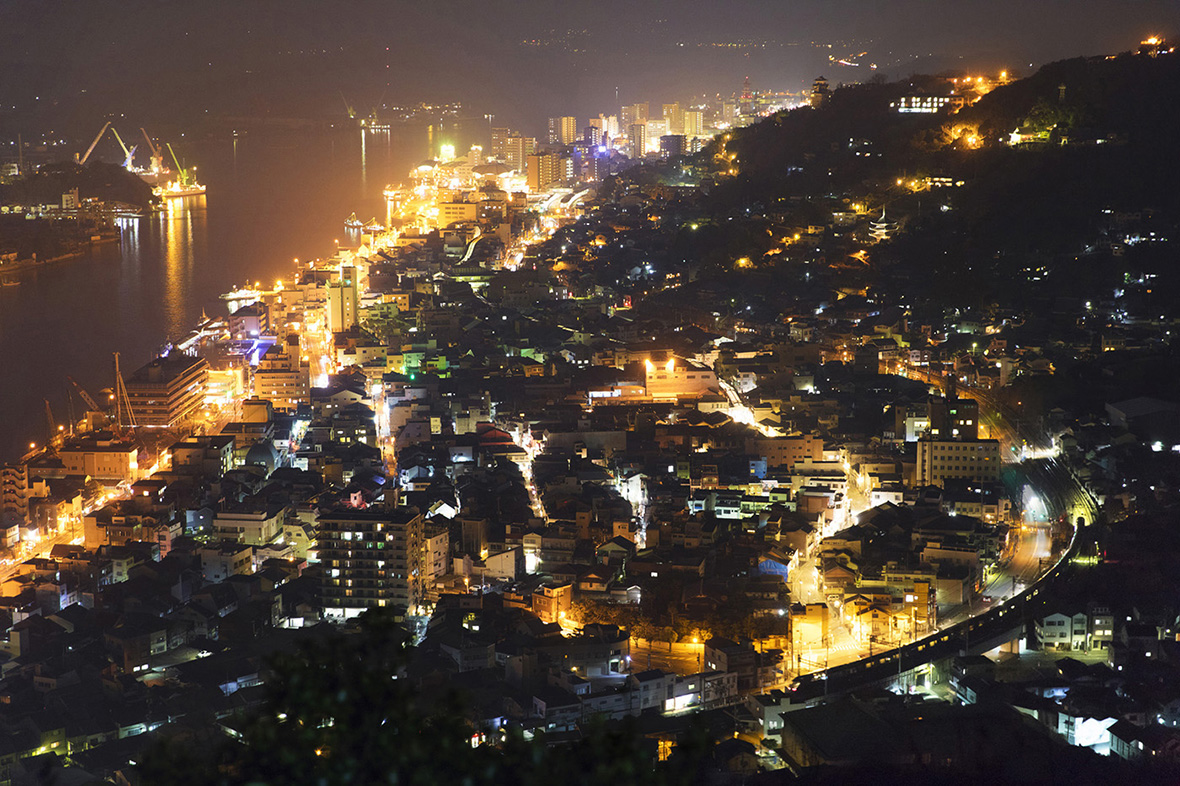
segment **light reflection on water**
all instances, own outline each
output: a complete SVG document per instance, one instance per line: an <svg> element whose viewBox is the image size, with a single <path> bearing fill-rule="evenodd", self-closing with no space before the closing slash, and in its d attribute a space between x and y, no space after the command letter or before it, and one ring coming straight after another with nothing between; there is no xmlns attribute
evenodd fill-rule
<svg viewBox="0 0 1180 786"><path fill-rule="evenodd" d="M192 144L186 155L200 162L201 180L209 187L206 195L169 200L163 212L139 219L118 219L121 244L99 245L80 258L22 272L19 287L0 288L0 463L19 457L21 446L45 438L44 398L49 398L59 423L67 419L66 375L72 376L95 397L111 385L111 355L118 350L128 372L150 359L164 343L182 338L197 323L203 310L213 317L227 313L219 295L249 281L272 282L289 274L293 258L305 259L331 253L334 238L344 239L342 221L353 210L364 218L384 213L383 186L401 180L425 151L418 132L400 134L392 145L359 141L355 129L308 134L257 133Z"/></svg>

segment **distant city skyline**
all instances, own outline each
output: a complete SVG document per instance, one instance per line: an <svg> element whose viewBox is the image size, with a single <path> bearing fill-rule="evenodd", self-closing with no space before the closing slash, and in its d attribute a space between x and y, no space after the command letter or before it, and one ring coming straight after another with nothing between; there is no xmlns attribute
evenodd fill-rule
<svg viewBox="0 0 1180 786"><path fill-rule="evenodd" d="M340 92L361 107L393 102L457 100L513 124L542 123L547 116L618 111L617 104L737 90L747 74L757 89L801 89L822 72L834 82L864 80L870 61L891 78L952 67L997 65L1023 71L1054 59L1126 50L1148 33L1173 34L1180 28L1180 9L1173 2L1093 0L1023 4L1009 1L942 4L905 0L889 3L741 0L737 2L605 2L592 8L531 2L488 4L467 0L422 4L386 4L365 0L347 7L308 0L275 6L225 1L162 8L139 0L118 3L107 1L68 7L59 3L0 4L0 63L9 77L0 88L0 131L42 115L52 121L91 123L96 112L178 115L322 115L340 111ZM827 61L866 53L861 67L833 66Z"/></svg>

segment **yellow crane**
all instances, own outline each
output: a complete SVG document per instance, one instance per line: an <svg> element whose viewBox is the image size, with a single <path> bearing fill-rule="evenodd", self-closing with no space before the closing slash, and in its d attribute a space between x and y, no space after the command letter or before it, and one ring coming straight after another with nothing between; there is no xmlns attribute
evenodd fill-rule
<svg viewBox="0 0 1180 786"><path fill-rule="evenodd" d="M132 170L134 165L133 161L137 146L132 146L128 148L117 131L112 125L111 130L122 149L125 156L123 167L128 170Z"/></svg>
<svg viewBox="0 0 1180 786"><path fill-rule="evenodd" d="M176 166L177 172L177 181L183 186L188 186L193 182L190 176L189 170L181 166L169 142L165 144Z"/></svg>

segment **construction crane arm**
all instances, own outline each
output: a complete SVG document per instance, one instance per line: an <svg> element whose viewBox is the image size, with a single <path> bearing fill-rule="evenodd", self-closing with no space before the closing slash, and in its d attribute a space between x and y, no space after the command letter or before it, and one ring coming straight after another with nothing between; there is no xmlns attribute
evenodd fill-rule
<svg viewBox="0 0 1180 786"><path fill-rule="evenodd" d="M137 147L135 146L128 148L118 133L116 128L112 126L111 130L122 149L125 157L123 167L130 170L133 166L134 157Z"/></svg>
<svg viewBox="0 0 1180 786"><path fill-rule="evenodd" d="M86 152L79 160L80 165L85 165L91 154L111 123L108 120L90 145Z"/></svg>
<svg viewBox="0 0 1180 786"><path fill-rule="evenodd" d="M72 384L87 405L95 412L102 412L103 410L89 394L71 377L67 375L67 380Z"/></svg>
<svg viewBox="0 0 1180 786"><path fill-rule="evenodd" d="M159 148L154 144L144 128L141 126L141 131L149 146L152 155L160 158L161 154Z"/></svg>
<svg viewBox="0 0 1180 786"><path fill-rule="evenodd" d="M125 156L131 154L128 148L115 128L112 125L111 130L116 139L123 151Z"/></svg>
<svg viewBox="0 0 1180 786"><path fill-rule="evenodd" d="M178 177L181 184L187 184L189 177L188 171L183 167L180 164L170 143L166 143L166 146L171 155L174 162L177 168Z"/></svg>

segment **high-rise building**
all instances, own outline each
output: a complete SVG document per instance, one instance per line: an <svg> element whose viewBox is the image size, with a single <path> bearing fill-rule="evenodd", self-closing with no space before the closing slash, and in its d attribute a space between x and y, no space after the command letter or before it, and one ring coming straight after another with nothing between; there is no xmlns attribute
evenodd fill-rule
<svg viewBox="0 0 1180 786"><path fill-rule="evenodd" d="M534 152L536 145L535 138L522 136L518 134L512 134L505 140L505 149L504 162L511 169L518 172L524 172L528 156Z"/></svg>
<svg viewBox="0 0 1180 786"><path fill-rule="evenodd" d="M612 140L620 135L619 122L617 115L602 116L602 125L605 135Z"/></svg>
<svg viewBox="0 0 1180 786"><path fill-rule="evenodd" d="M662 116L667 126L668 134L678 134L683 132L683 113L679 104L680 103L662 104Z"/></svg>
<svg viewBox="0 0 1180 786"><path fill-rule="evenodd" d="M510 129L505 127L491 128L491 149L490 153L492 157L500 161L504 161L506 156L506 142L511 133Z"/></svg>
<svg viewBox="0 0 1180 786"><path fill-rule="evenodd" d="M604 143L604 132L602 118L590 118L584 133L584 137L587 144L595 147Z"/></svg>
<svg viewBox="0 0 1180 786"><path fill-rule="evenodd" d="M724 123L731 126L735 123L738 112L738 107L736 101L725 101L722 105L721 118Z"/></svg>
<svg viewBox="0 0 1180 786"><path fill-rule="evenodd" d="M622 107L621 116L622 125L629 128L631 124L646 123L648 119L649 109L649 105L645 102Z"/></svg>
<svg viewBox="0 0 1180 786"><path fill-rule="evenodd" d="M327 286L327 325L330 332L335 333L348 330L357 324L358 316L358 291L356 271L354 267L344 266L339 280L329 282Z"/></svg>
<svg viewBox="0 0 1180 786"><path fill-rule="evenodd" d="M559 156L554 153L535 153L528 156L526 170L527 184L531 192L540 192L561 179L561 171L559 167Z"/></svg>
<svg viewBox="0 0 1180 786"><path fill-rule="evenodd" d="M704 136L704 113L699 110L688 110L683 113L683 134L688 138Z"/></svg>
<svg viewBox="0 0 1180 786"><path fill-rule="evenodd" d="M325 613L328 617L349 618L373 607L399 607L415 614L423 599L424 522L422 514L415 508L381 505L363 509L339 507L321 514L318 519L318 556L322 567L321 598Z"/></svg>
<svg viewBox="0 0 1180 786"><path fill-rule="evenodd" d="M548 130L548 144L573 145L577 140L577 118L572 116L549 117Z"/></svg>
<svg viewBox="0 0 1180 786"><path fill-rule="evenodd" d="M631 123L627 128L627 133L631 151L632 158L642 158L646 152L647 140L647 123Z"/></svg>

